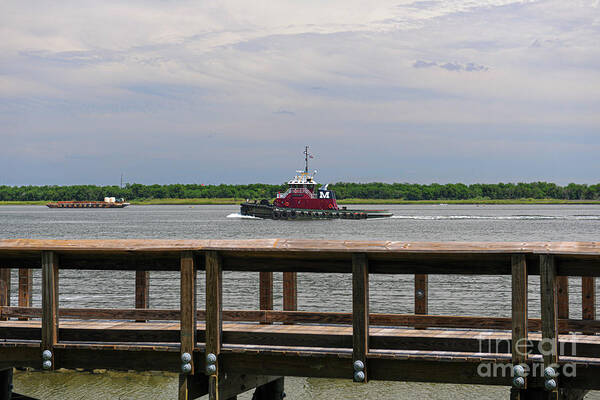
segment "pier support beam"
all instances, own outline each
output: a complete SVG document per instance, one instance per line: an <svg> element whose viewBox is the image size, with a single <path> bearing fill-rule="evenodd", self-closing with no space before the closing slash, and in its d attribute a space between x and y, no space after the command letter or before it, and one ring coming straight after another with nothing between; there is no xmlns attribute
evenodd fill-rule
<svg viewBox="0 0 600 400"><path fill-rule="evenodd" d="M0 370L0 400L10 400L11 398L13 386L13 368L6 369Z"/></svg>
<svg viewBox="0 0 600 400"><path fill-rule="evenodd" d="M253 395L252 400L281 400L285 397L284 388L284 377L280 377L265 384L257 387Z"/></svg>
<svg viewBox="0 0 600 400"><path fill-rule="evenodd" d="M549 392L544 389L538 388L534 389L518 390L513 388L511 391L511 400L547 400L552 397L552 392ZM557 392L558 400L583 400L585 395L589 392L587 390L573 389L559 389Z"/></svg>

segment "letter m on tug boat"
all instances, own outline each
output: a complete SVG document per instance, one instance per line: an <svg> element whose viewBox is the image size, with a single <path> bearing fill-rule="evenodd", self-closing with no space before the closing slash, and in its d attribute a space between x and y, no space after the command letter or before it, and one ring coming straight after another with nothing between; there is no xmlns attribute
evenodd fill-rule
<svg viewBox="0 0 600 400"><path fill-rule="evenodd" d="M345 207L339 208L336 201L335 193L327 189L327 185L317 189L318 184L314 179L315 172L309 174L308 163L309 158L313 158L308 151L307 145L304 152L305 158L305 171L297 171L297 175L288 182L288 190L284 193L278 193L276 198L271 205L268 200L264 199L259 202L256 201L241 203L241 214L263 218L277 219L359 219L389 217L393 214L385 210L350 210Z"/></svg>

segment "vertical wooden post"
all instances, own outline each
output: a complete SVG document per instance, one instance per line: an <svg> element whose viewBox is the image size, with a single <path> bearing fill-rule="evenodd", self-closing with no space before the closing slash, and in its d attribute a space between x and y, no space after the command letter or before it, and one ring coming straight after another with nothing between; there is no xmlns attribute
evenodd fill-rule
<svg viewBox="0 0 600 400"><path fill-rule="evenodd" d="M369 349L369 279L368 260L366 254L353 254L352 263L353 301L353 362L360 361L364 364L364 378L363 382L367 382L368 378L368 374L367 356Z"/></svg>
<svg viewBox="0 0 600 400"><path fill-rule="evenodd" d="M558 319L569 319L569 297L568 276L557 276L557 302L558 308L557 313ZM558 333L569 333L568 327Z"/></svg>
<svg viewBox="0 0 600 400"><path fill-rule="evenodd" d="M150 271L136 271L135 280L135 309L145 309L149 308L149 279ZM147 322L144 320L138 320L135 322Z"/></svg>
<svg viewBox="0 0 600 400"><path fill-rule="evenodd" d="M216 370L214 373L209 375L209 400L220 400L219 379L219 356L221 348L222 332L222 261L220 255L215 251L208 251L206 254L206 355L211 353L216 356L217 360L215 364Z"/></svg>
<svg viewBox="0 0 600 400"><path fill-rule="evenodd" d="M260 310L273 310L273 272L268 272L261 271L259 274L259 304ZM271 323L268 317L266 320L260 323Z"/></svg>
<svg viewBox="0 0 600 400"><path fill-rule="evenodd" d="M195 371L194 359L193 355L196 343L196 269L194 263L194 254L190 251L185 251L181 253L180 264L180 337L181 343L180 354L189 353L192 357L190 363L192 367L190 373L180 375L179 384L179 400L186 400L191 399L190 393L191 389L191 377Z"/></svg>
<svg viewBox="0 0 600 400"><path fill-rule="evenodd" d="M428 275L424 274L415 274L414 279L414 310L415 314L420 315L424 315L428 314ZM415 324L415 329L425 329L427 326L424 324Z"/></svg>
<svg viewBox="0 0 600 400"><path fill-rule="evenodd" d="M32 281L32 269L26 268L20 268L18 274L18 303L19 307L31 307ZM22 318L19 318L19 320L28 320L27 316Z"/></svg>
<svg viewBox="0 0 600 400"><path fill-rule="evenodd" d="M582 277L582 320L596 320L596 284L595 277ZM589 332L584 332L585 333L591 333Z"/></svg>
<svg viewBox="0 0 600 400"><path fill-rule="evenodd" d="M283 311L297 311L297 272L283 272Z"/></svg>
<svg viewBox="0 0 600 400"><path fill-rule="evenodd" d="M54 352L54 346L58 341L58 328L59 324L58 309L59 305L58 292L59 267L56 253L49 251L42 251L42 316L41 351L50 350L52 353L51 361L53 370L56 366Z"/></svg>
<svg viewBox="0 0 600 400"><path fill-rule="evenodd" d="M11 276L11 270L8 268L0 268L0 307L5 306L10 306L10 302ZM0 320L5 320L8 318L0 317Z"/></svg>
<svg viewBox="0 0 600 400"><path fill-rule="evenodd" d="M554 256L550 255L540 255L541 308L542 332L542 344L541 349L543 354L544 368L551 366L555 368L558 361L558 318L557 273ZM549 399L558 399L558 390L549 393Z"/></svg>
<svg viewBox="0 0 600 400"><path fill-rule="evenodd" d="M512 271L512 361L513 365L523 364L527 362L528 318L528 278L525 255L520 254L518 255L513 255L511 259ZM517 400L525 400L523 391L512 387L511 392L511 398ZM527 381L525 377L525 385L523 389L527 388Z"/></svg>

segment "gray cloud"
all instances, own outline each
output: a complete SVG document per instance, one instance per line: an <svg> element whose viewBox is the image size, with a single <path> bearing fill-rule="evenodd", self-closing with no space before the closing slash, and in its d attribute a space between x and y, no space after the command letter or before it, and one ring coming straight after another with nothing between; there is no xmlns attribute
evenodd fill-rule
<svg viewBox="0 0 600 400"><path fill-rule="evenodd" d="M450 71L456 71L477 72L488 71L489 67L482 65L470 62L463 64L455 62L430 62L421 60L417 60L413 65L414 68L427 68L438 67Z"/></svg>
<svg viewBox="0 0 600 400"><path fill-rule="evenodd" d="M297 114L294 112L289 110L281 109L274 112L272 113L274 114L283 115L294 116Z"/></svg>

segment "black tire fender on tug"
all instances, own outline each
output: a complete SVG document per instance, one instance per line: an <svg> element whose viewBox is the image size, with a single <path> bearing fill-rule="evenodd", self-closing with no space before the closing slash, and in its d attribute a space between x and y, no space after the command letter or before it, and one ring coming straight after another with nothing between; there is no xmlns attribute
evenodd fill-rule
<svg viewBox="0 0 600 400"><path fill-rule="evenodd" d="M280 219L281 215L279 211L278 210L274 210L272 214L274 220L275 219Z"/></svg>
<svg viewBox="0 0 600 400"><path fill-rule="evenodd" d="M292 210L290 213L290 218L295 219L297 215L295 210Z"/></svg>

